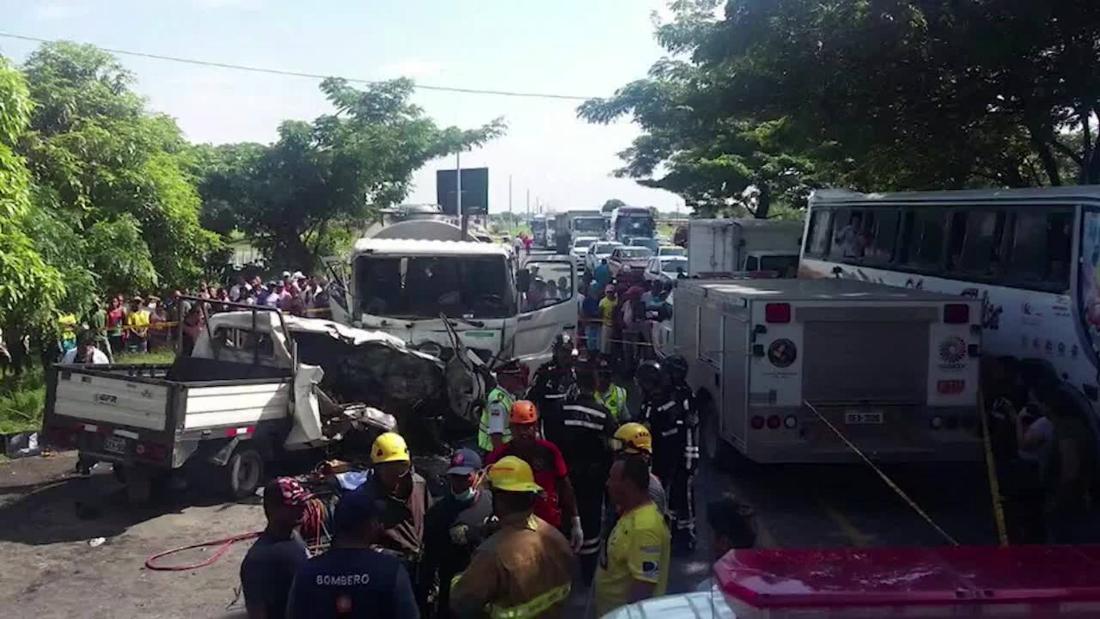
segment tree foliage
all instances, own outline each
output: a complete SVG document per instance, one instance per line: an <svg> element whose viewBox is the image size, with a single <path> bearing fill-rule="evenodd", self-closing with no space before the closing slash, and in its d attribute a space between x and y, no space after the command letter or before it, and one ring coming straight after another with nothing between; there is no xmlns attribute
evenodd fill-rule
<svg viewBox="0 0 1100 619"><path fill-rule="evenodd" d="M612 198L605 201L601 208L601 212L608 213L613 211L617 208L621 208L627 205L621 200L616 198Z"/></svg>
<svg viewBox="0 0 1100 619"><path fill-rule="evenodd" d="M625 164L619 173L678 193L703 213L736 203L766 211L772 198L797 206L811 186L834 185L870 190L1013 186L1100 181L1096 116L1100 109L1100 75L1094 69L1100 56L1100 4L1086 0L1049 3L1012 0L860 0L731 0L722 7L714 0L678 0L671 3L675 18L657 28L657 38L671 56L653 65L647 78L623 86L612 98L587 101L578 111L583 118L600 123L631 114L644 131L622 155Z"/></svg>
<svg viewBox="0 0 1100 619"><path fill-rule="evenodd" d="M190 284L201 277L205 254L218 247L217 237L199 226L200 201L192 179L186 174L188 147L173 119L145 111L144 101L131 90L132 76L111 55L92 46L58 43L44 45L29 57L24 67L35 109L21 144L36 182L44 189L38 195L49 197L35 206L53 212L49 219L71 227L84 242L68 250L87 249L84 261L113 289L139 291L155 285L176 286ZM114 251L121 257L111 261L95 243L108 240L115 242Z"/></svg>
<svg viewBox="0 0 1100 619"><path fill-rule="evenodd" d="M403 79L377 83L359 91L340 79L326 79L320 87L336 111L312 122L286 121L279 128L279 138L273 145L240 144L202 148L198 157L204 167L200 187L204 203L203 222L217 230L240 229L279 266L290 268L310 268L379 208L395 205L406 196L413 173L431 159L481 144L503 132L500 119L473 130L437 126L420 108L410 102L414 83Z"/></svg>

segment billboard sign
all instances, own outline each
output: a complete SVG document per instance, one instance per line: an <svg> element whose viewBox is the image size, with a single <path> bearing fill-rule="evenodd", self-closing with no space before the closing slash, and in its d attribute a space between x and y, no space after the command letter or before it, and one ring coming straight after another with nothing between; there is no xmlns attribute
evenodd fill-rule
<svg viewBox="0 0 1100 619"><path fill-rule="evenodd" d="M461 172L462 200L462 209L464 215L486 215L488 210L488 168L463 168ZM457 215L456 170L452 169L437 170L437 202L441 207L444 214Z"/></svg>

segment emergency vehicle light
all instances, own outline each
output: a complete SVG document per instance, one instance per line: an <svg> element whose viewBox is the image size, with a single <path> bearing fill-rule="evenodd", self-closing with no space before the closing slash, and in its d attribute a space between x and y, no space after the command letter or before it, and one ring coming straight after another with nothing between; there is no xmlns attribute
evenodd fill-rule
<svg viewBox="0 0 1100 619"><path fill-rule="evenodd" d="M943 312L943 322L949 324L964 324L969 322L970 318L969 314L970 306L966 304L945 304Z"/></svg>
<svg viewBox="0 0 1100 619"><path fill-rule="evenodd" d="M768 323L789 323L791 320L791 306L787 303L769 303L765 305L765 321Z"/></svg>

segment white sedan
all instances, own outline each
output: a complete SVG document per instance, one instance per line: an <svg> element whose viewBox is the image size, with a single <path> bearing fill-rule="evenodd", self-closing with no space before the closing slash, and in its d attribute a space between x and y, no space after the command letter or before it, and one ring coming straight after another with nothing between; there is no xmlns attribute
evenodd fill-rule
<svg viewBox="0 0 1100 619"><path fill-rule="evenodd" d="M638 246L626 246L615 248L608 259L611 274L617 278L621 272L635 270L643 271L653 254L649 248Z"/></svg>
<svg viewBox="0 0 1100 619"><path fill-rule="evenodd" d="M589 272L593 272L603 259L608 259L615 248L622 247L620 242L606 241L601 241L589 245L586 257L585 267Z"/></svg>
<svg viewBox="0 0 1100 619"><path fill-rule="evenodd" d="M676 280L680 272L687 273L688 264L688 260L685 256L668 255L662 256L658 255L650 259L647 264L644 275L646 280L667 282Z"/></svg>
<svg viewBox="0 0 1100 619"><path fill-rule="evenodd" d="M588 247L600 240L596 237L588 236L583 236L574 238L570 252L578 268L586 268L587 264L587 259Z"/></svg>

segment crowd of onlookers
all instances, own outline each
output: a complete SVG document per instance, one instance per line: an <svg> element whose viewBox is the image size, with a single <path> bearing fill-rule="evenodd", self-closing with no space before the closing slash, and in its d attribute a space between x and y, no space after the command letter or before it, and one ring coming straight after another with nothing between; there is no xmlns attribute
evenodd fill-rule
<svg viewBox="0 0 1100 619"><path fill-rule="evenodd" d="M672 309L667 300L672 287L663 282L644 280L634 274L613 278L605 259L592 273L586 273L581 281L579 299L579 322L584 328L580 330L585 348L592 353L599 352L603 357L618 361L624 370L629 371L640 361L654 358L652 335L654 324L670 317Z"/></svg>
<svg viewBox="0 0 1100 619"><path fill-rule="evenodd" d="M280 278L264 282L259 276L238 276L231 284L222 286L204 283L194 289L174 290L164 296L115 294L105 300L97 298L93 308L84 317L70 312L58 317L56 337L35 341L27 334L7 332L0 345L0 357L4 373L20 374L31 365L32 349L37 351L43 366L54 362L109 363L118 352L142 353L175 345L180 337L185 352L189 352L204 327L204 316L231 309L233 303L274 307L295 316L328 317L329 299L326 279L285 271ZM194 299L209 300L202 308Z"/></svg>

